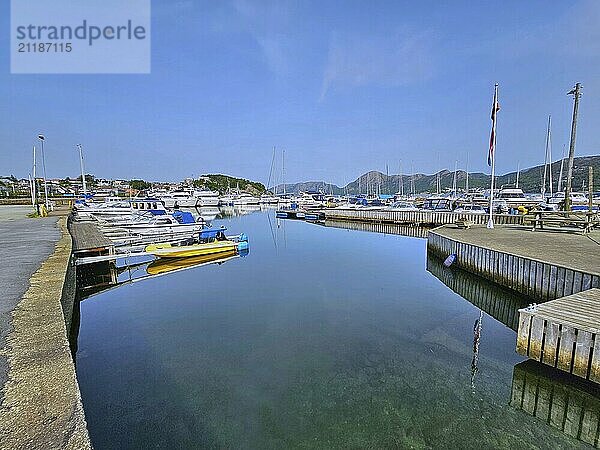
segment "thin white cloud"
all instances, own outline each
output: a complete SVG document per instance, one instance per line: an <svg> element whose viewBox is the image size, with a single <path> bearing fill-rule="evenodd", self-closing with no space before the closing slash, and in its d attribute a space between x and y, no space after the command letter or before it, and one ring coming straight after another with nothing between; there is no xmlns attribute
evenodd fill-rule
<svg viewBox="0 0 600 450"><path fill-rule="evenodd" d="M329 51L322 84L321 95L321 101L333 87L355 87L368 85L395 86L407 85L432 76L434 69L432 52L434 37L430 31L406 32L399 31L392 35L360 35L348 33L332 33L330 40Z"/></svg>
<svg viewBox="0 0 600 450"><path fill-rule="evenodd" d="M284 74L288 72L292 55L293 42L289 33L289 29L292 17L292 6L286 1L253 2L246 0L234 0L233 6L241 22L241 26L251 35L259 47L267 65L271 71L277 74Z"/></svg>

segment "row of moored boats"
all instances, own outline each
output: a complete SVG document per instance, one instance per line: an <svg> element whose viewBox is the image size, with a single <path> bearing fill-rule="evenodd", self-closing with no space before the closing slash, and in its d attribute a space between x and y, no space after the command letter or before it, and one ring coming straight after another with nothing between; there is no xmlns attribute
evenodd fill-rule
<svg viewBox="0 0 600 450"><path fill-rule="evenodd" d="M226 227L214 228L200 216L196 218L192 212L168 207L162 199L157 197L131 198L130 199L108 198L101 202L86 200L78 200L74 207L74 216L77 221L93 221L100 231L113 242L117 253L127 253L144 252L162 258L184 258L231 252L248 252L248 238L244 233L234 236L225 235Z"/></svg>

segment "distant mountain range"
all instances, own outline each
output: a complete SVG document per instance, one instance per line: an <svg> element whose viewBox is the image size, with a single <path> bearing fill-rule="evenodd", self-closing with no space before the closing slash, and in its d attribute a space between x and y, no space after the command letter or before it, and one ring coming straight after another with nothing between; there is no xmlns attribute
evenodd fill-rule
<svg viewBox="0 0 600 450"><path fill-rule="evenodd" d="M412 192L411 185L414 181L414 193L436 192L437 173L429 175L420 173L397 175L387 175L377 171L371 171L362 175L354 181L343 187L319 181L310 181L284 185L287 193L296 193L304 191L319 191L335 194L354 194L370 192L379 192L383 194L391 194L399 192L402 184L406 193ZM576 157L574 161L572 190L587 190L588 180L588 166L593 167L594 177L594 191L600 190L600 155L592 156ZM519 177L519 187L526 192L539 192L542 181L544 165L541 165L521 170ZM478 172L474 173L469 172L469 188L489 188L491 175ZM452 189L454 172L449 170L443 170L439 172L442 190ZM515 185L517 172L512 172L502 175L496 175L496 185L500 187L507 185ZM552 163L552 178L554 190L557 185L561 164L560 160ZM465 189L466 171L460 170L457 173L457 184L459 189ZM567 161L565 159L563 177L563 189L566 178ZM283 185L277 185L277 192L283 192Z"/></svg>

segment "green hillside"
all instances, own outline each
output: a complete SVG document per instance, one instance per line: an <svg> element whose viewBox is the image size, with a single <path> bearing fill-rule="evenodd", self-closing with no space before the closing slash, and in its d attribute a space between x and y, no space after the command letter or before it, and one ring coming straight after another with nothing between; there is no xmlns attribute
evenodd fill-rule
<svg viewBox="0 0 600 450"><path fill-rule="evenodd" d="M266 193L266 188L262 183L256 182L241 178L220 174L210 174L201 176L198 180L194 180L194 186L203 189L208 189L213 191L217 191L222 194L232 191L237 192L238 189L253 195L260 195Z"/></svg>
<svg viewBox="0 0 600 450"><path fill-rule="evenodd" d="M353 194L379 191L383 194L392 194L400 191L402 185L405 193L410 193L413 182L415 193L436 192L437 174L426 175L420 173L388 176L378 171L371 171L362 175L356 180L350 183L345 187L341 187L320 181L312 181L293 184L286 184L286 192L315 191L338 194L348 193ZM588 172L588 167L592 166L594 174L594 191L600 191L600 155L579 157L575 158L573 172L573 190L587 190ZM526 192L540 192L543 175L543 165L521 170L519 178L519 186ZM489 188L491 175L482 173L469 173L469 188ZM442 170L439 174L442 190L451 189L453 184L454 171ZM501 187L507 185L515 185L517 172L511 172L496 177L496 186ZM552 176L554 189L556 189L560 168L560 160L552 163ZM457 184L459 189L464 189L465 185L466 175L465 171L457 171ZM567 162L565 161L564 167L563 186L566 178ZM277 186L278 193L283 191L283 186Z"/></svg>

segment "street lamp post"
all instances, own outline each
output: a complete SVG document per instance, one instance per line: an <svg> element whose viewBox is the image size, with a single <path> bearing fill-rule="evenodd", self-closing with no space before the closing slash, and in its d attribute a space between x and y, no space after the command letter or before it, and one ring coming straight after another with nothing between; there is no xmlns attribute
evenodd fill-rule
<svg viewBox="0 0 600 450"><path fill-rule="evenodd" d="M32 181L32 203L33 207L37 212L37 191L36 170L36 148L34 144L33 149L33 157L32 176L33 180Z"/></svg>
<svg viewBox="0 0 600 450"><path fill-rule="evenodd" d="M84 171L83 154L82 146L81 144L77 144L77 146L79 151L80 159L80 163L82 180L84 197L88 196L87 195L87 189L85 175Z"/></svg>
<svg viewBox="0 0 600 450"><path fill-rule="evenodd" d="M49 210L48 191L46 173L45 162L44 145L45 139L44 135L40 134L39 133L38 138L40 140L41 146L42 163L44 182L45 199L45 203L46 211L50 211Z"/></svg>

